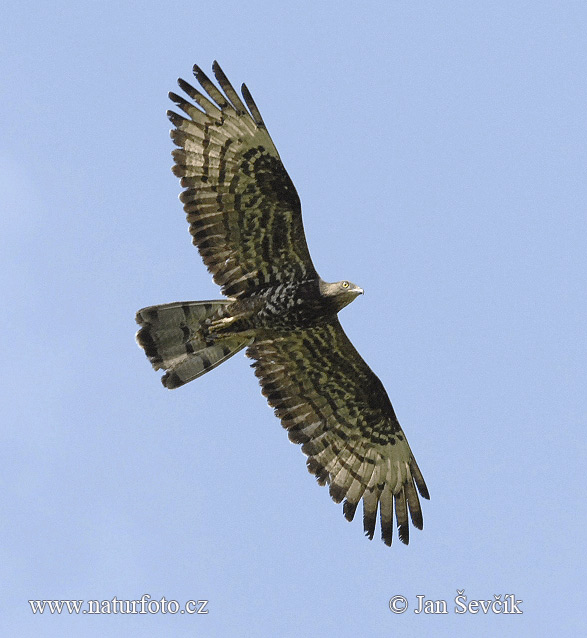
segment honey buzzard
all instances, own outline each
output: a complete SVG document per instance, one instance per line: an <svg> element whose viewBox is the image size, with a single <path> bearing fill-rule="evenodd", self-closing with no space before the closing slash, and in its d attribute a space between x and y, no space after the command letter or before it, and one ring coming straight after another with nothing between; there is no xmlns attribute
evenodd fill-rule
<svg viewBox="0 0 587 638"><path fill-rule="evenodd" d="M198 90L180 78L177 83L192 102L172 92L169 97L186 115L167 112L174 127L170 134L175 144L173 173L181 179L183 203L193 241L226 299L156 305L139 310L135 318L140 327L136 337L154 368L166 371L161 380L166 388L176 388L204 374L244 348L267 399L293 442L307 455L307 467L321 485L327 484L334 502L344 501L343 514L350 522L362 498L364 533L372 540L379 509L382 541L391 546L394 509L400 541L409 542L408 511L414 527L422 530L423 522L418 493L428 500L428 490L381 381L360 356L340 326L337 313L364 291L348 281L325 283L316 272L306 244L298 194L283 165L249 90L242 84L243 102L216 61L212 67L220 90L197 65L193 72L202 89Z"/></svg>

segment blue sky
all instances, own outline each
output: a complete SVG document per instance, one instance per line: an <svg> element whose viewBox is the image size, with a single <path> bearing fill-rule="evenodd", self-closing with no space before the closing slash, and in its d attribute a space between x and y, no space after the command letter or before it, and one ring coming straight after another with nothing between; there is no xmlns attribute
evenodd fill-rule
<svg viewBox="0 0 587 638"><path fill-rule="evenodd" d="M4 494L0 527L0 621L16 636L428 636L523 636L580 634L584 612L586 352L587 132L587 8L584 2L362 2L227 2L220 3L22 2L2 6L0 103L0 279L3 368L0 470ZM423 503L425 527L405 546L364 539L360 519L350 525L306 470L303 453L292 444L266 405L245 356L238 356L204 377L173 392L165 390L134 341L134 312L142 306L179 300L215 298L218 293L190 240L171 167L167 96L179 75L188 79L194 62L208 70L217 58L234 85L247 82L301 198L309 247L318 270L326 280L351 279L367 292L340 315L346 332L385 385L431 491L431 501ZM180 601L208 599L209 615L32 615L28 599L138 599L144 594ZM455 614L453 599L462 588L470 600L512 594L522 601L523 615ZM447 615L413 614L418 595L449 602ZM389 612L389 598L404 595L411 607L401 616Z"/></svg>

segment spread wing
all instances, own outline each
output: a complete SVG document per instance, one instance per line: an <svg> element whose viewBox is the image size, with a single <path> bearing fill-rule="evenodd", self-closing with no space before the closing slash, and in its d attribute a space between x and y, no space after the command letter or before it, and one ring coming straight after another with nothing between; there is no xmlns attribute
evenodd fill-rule
<svg viewBox="0 0 587 638"><path fill-rule="evenodd" d="M242 84L243 103L216 61L212 67L223 94L197 65L193 72L207 96L183 80L178 80L179 85L196 105L173 93L169 96L188 117L169 111L168 115L175 127L171 132L172 139L179 148L172 153L175 161L173 172L181 178L181 184L185 189L181 195L194 243L224 294L233 297L246 296L261 286L316 277L303 232L300 201L294 186L283 165L257 108L246 86Z"/></svg>
<svg viewBox="0 0 587 638"><path fill-rule="evenodd" d="M416 486L423 498L430 498L426 486L382 383L356 351L337 320L328 324L309 329L285 333L273 333L257 337L246 353L257 361L253 365L261 384L263 393L288 432L291 442L302 443L302 450L308 457L307 466L321 484L329 483L332 499L337 503L345 499L343 510L346 520L352 520L359 501L363 498L364 530L369 538L373 538L378 508L380 513L382 540L391 546L394 508L400 538L405 544L409 542L408 510L414 527L422 530L423 522Z"/></svg>

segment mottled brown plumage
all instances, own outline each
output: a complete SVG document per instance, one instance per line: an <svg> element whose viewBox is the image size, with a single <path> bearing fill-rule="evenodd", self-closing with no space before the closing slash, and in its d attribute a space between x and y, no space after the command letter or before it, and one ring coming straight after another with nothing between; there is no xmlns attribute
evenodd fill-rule
<svg viewBox="0 0 587 638"><path fill-rule="evenodd" d="M423 520L417 492L429 499L427 488L382 383L353 347L339 323L337 313L363 291L348 281L327 284L318 276L310 258L303 229L299 198L247 88L242 85L243 102L215 61L213 71L222 91L196 66L193 73L207 96L181 79L178 83L196 105L171 92L170 97L188 117L168 112L175 129L170 133L176 145L173 170L185 188L181 195L194 244L227 299L201 302L180 302L144 308L136 314L140 329L136 337L155 369L167 371L161 380L167 388L176 388L204 374L246 347L266 398L285 427L292 442L301 444L309 468L320 484L328 484L334 502L344 502L343 513L351 521L362 498L365 535L372 539L379 510L383 542L391 545L394 511L400 540L409 543L408 512L414 526L421 529Z"/></svg>

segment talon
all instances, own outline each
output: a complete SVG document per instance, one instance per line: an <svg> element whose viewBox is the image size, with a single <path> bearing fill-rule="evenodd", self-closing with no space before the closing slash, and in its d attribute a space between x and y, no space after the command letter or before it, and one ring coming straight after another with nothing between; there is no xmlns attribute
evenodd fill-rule
<svg viewBox="0 0 587 638"><path fill-rule="evenodd" d="M236 317L227 317L210 322L209 327L209 332L218 332L223 330L230 326L236 319Z"/></svg>

